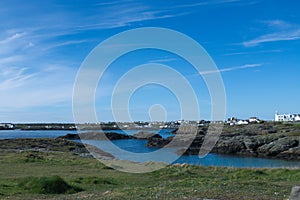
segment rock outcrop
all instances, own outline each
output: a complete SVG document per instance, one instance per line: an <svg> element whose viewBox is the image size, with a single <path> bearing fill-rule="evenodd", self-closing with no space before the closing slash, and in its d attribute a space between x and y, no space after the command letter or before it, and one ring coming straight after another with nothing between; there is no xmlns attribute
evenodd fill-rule
<svg viewBox="0 0 300 200"><path fill-rule="evenodd" d="M300 198L300 186L294 186L292 189L289 200L299 200Z"/></svg>
<svg viewBox="0 0 300 200"><path fill-rule="evenodd" d="M133 139L133 137L129 135L121 134L113 132L85 132L87 133L73 134L69 134L62 136L56 138L59 139L76 140L80 139L85 140L112 140L129 139Z"/></svg>
<svg viewBox="0 0 300 200"><path fill-rule="evenodd" d="M80 156L85 155L86 158L88 154L89 156L91 151L95 157L96 155L98 158L109 159L114 159L115 157L111 154L100 149L94 146L86 144L85 145L81 143L63 139L49 139L38 138L34 139L8 139L0 140L0 151L7 151L22 152L26 151L35 152L48 152L52 151L59 152L72 152L72 153L80 155Z"/></svg>
<svg viewBox="0 0 300 200"><path fill-rule="evenodd" d="M293 160L300 160L300 126L277 124L268 123L266 124L254 124L242 126L225 126L221 135L216 143L207 143L213 147L211 152L221 154L229 154L247 156L284 159ZM174 136L163 138L157 134L149 132L141 131L132 136L113 132L90 132L78 134L69 134L59 137L61 139L75 140L79 139L94 140L101 140L140 139L144 139L148 140L146 145L149 147L157 147L161 148L166 146L178 148L177 153L181 155L194 155L198 154L203 143L207 133L208 127L206 126L201 127L189 126L181 126L174 134Z"/></svg>
<svg viewBox="0 0 300 200"><path fill-rule="evenodd" d="M162 138L159 134L145 131L140 131L132 136L137 139L145 139L143 140L153 138L157 138L161 139Z"/></svg>
<svg viewBox="0 0 300 200"><path fill-rule="evenodd" d="M225 127L217 142L211 152L221 154L228 154L248 156L294 160L300 160L300 128L288 126L290 125L279 127L269 125L254 124L256 125L241 126L229 127ZM194 155L198 154L204 139L207 129L206 127L200 127L196 136L188 132L190 131L180 132L180 128L176 133L176 137L149 139L147 145L151 147L163 147L169 143L178 148L177 153L187 155ZM179 147L185 147L186 141L190 141L192 137L194 138L191 144L187 150Z"/></svg>

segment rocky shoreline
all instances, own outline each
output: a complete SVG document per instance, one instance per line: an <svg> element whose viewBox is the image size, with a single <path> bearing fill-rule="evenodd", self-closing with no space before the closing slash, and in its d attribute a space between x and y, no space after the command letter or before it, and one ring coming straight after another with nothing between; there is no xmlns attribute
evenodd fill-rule
<svg viewBox="0 0 300 200"><path fill-rule="evenodd" d="M263 124L254 124L239 126L224 126L221 134L211 151L213 153L266 158L272 158L290 160L300 160L300 125L288 124L265 123ZM173 131L174 135L165 139L158 134L145 131L141 131L133 135L120 134L115 132L89 132L78 134L69 134L56 138L55 141L66 142L64 143L73 142L70 140L77 140L81 139L88 140L111 140L132 139L147 140L146 146L151 147L161 148L167 145L170 147L177 147L177 154L190 155L197 155L202 145L208 129L208 125L201 127L183 127L178 130ZM49 139L42 139L37 146L47 146ZM77 145L84 147L84 145L75 142L71 145ZM105 157L112 158L114 157L107 153ZM187 144L191 144L187 149L183 147ZM196 136L192 134L192 132L197 133ZM100 152L100 156L102 154L107 152ZM16 141L23 140L21 139L16 139Z"/></svg>
<svg viewBox="0 0 300 200"><path fill-rule="evenodd" d="M92 157L89 150L91 150L97 156L102 159L115 159L115 157L109 153L95 147L94 146L72 141L59 138L55 139L35 138L37 139L8 139L0 140L0 151L9 152L26 152L24 151L33 152L69 152L78 155L82 157Z"/></svg>
<svg viewBox="0 0 300 200"><path fill-rule="evenodd" d="M253 124L249 125L232 127L230 126L225 126L216 144L211 151L212 153L237 155L267 158L274 158L290 160L300 160L300 127L288 124L287 125L279 124ZM198 154L207 132L207 127L199 127L197 134L190 147L186 150L180 149L181 145L190 137L188 133L182 133L180 129L174 133L180 137L175 138L171 137L165 139L161 138L152 138L148 140L147 146L154 147L162 147L170 143L173 138L172 146L180 148L177 152L178 154L191 155L196 155Z"/></svg>
<svg viewBox="0 0 300 200"><path fill-rule="evenodd" d="M162 139L162 137L158 134L150 132L144 131L140 131L137 133L133 135L122 134L114 132L105 132L101 131L97 132L98 131L92 131L94 132L89 132L77 134L69 134L62 136L57 137L57 139L77 140L81 140L79 139L86 140L113 140L132 139L138 139L142 140L145 139L147 140L153 138L157 138Z"/></svg>

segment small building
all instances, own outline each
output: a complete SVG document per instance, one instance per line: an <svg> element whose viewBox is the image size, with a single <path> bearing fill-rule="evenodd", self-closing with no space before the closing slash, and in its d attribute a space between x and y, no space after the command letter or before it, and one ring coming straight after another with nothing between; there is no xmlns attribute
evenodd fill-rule
<svg viewBox="0 0 300 200"><path fill-rule="evenodd" d="M234 117L231 117L230 119L229 117L225 123L231 125L231 126L236 125L246 125L250 123L246 120L238 119Z"/></svg>
<svg viewBox="0 0 300 200"><path fill-rule="evenodd" d="M250 123L246 120L240 120L235 124L240 125L246 125Z"/></svg>
<svg viewBox="0 0 300 200"><path fill-rule="evenodd" d="M238 119L234 117L231 117L230 119L229 117L225 123L231 125L235 125L237 123Z"/></svg>
<svg viewBox="0 0 300 200"><path fill-rule="evenodd" d="M275 115L275 121L278 122L291 122L300 121L300 114L278 114L278 112L276 112Z"/></svg>
<svg viewBox="0 0 300 200"><path fill-rule="evenodd" d="M15 125L10 123L0 123L0 129L14 129L15 127Z"/></svg>
<svg viewBox="0 0 300 200"><path fill-rule="evenodd" d="M250 122L248 123L260 123L260 120L256 117L250 117L248 121Z"/></svg>

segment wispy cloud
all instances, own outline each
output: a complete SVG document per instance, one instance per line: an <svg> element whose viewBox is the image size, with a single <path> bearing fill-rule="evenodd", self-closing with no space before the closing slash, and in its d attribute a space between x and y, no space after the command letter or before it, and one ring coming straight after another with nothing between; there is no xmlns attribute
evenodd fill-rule
<svg viewBox="0 0 300 200"><path fill-rule="evenodd" d="M13 109L18 108L28 108L33 107L54 105L56 106L60 105L58 103L70 103L72 98L72 89L76 70L68 67L62 66L57 67L60 70L51 70L52 66L47 67L45 64L42 70L32 72L32 69L24 68L14 68L10 67L6 68L1 68L0 73L0 91L3 96L1 96L1 106L5 108L9 108Z"/></svg>
<svg viewBox="0 0 300 200"><path fill-rule="evenodd" d="M71 41L66 41L53 43L48 45L44 45L46 46L42 49L45 51L49 51L48 50L57 48L67 46L79 44L90 42L92 40L69 40Z"/></svg>
<svg viewBox="0 0 300 200"><path fill-rule="evenodd" d="M212 5L223 4L232 3L241 2L241 0L212 0L208 1L201 1L197 3L188 4L184 4L176 6L174 7L179 8L185 8L194 7L203 6Z"/></svg>
<svg viewBox="0 0 300 200"><path fill-rule="evenodd" d="M176 61L179 59L175 58L162 58L160 59L150 60L149 63L160 63L169 62Z"/></svg>
<svg viewBox="0 0 300 200"><path fill-rule="evenodd" d="M22 51L31 47L34 44L31 42L30 35L29 37L28 33L23 33L17 32L15 33L11 33L10 35L6 34L4 40L3 38L0 42L0 56L6 57L10 57L13 55L18 54L22 54Z"/></svg>
<svg viewBox="0 0 300 200"><path fill-rule="evenodd" d="M240 66L233 67L216 70L206 71L201 72L201 75L213 74L214 73L219 73L232 71L244 69L251 68L259 67L263 65L264 64L257 63L259 64L247 64Z"/></svg>
<svg viewBox="0 0 300 200"><path fill-rule="evenodd" d="M6 44L15 40L16 39L20 38L24 35L26 34L24 33L16 33L2 40L0 40L0 45Z"/></svg>
<svg viewBox="0 0 300 200"><path fill-rule="evenodd" d="M40 5L40 10L35 9L39 6L28 3L25 7L17 5L5 6L6 10L6 14L0 12L0 22L6 29L1 29L0 38L0 77L1 107L10 108L23 108L52 105L57 107L61 102L71 104L72 98L72 90L77 68L84 57L77 56L76 52L72 54L62 55L56 50L62 47L72 48L72 46L99 40L99 34L89 34L94 31L130 26L137 23L141 24L147 21L170 18L187 14L187 11L175 12L166 7L162 8L147 4L146 2L132 1L113 1L111 2L102 2L92 6L89 4L86 9L91 12L77 12L80 8L72 4L46 2ZM41 12L43 6L48 8L53 6L56 7L49 12ZM11 17L9 24L3 19L7 16ZM26 18L14 17L16 12L21 16L26 16ZM0 2L0 7L4 7L3 2ZM78 61L78 64L70 67ZM88 34L88 39L85 39ZM65 57L72 57L71 59Z"/></svg>
<svg viewBox="0 0 300 200"><path fill-rule="evenodd" d="M291 23L287 22L283 20L266 20L261 22L267 25L267 26L275 28L284 29L293 27L295 26Z"/></svg>
<svg viewBox="0 0 300 200"><path fill-rule="evenodd" d="M228 56L241 55L245 55L256 54L271 53L279 53L283 51L284 50L264 50L260 51L246 52L241 52L227 53L222 55L224 56Z"/></svg>
<svg viewBox="0 0 300 200"><path fill-rule="evenodd" d="M17 55L12 55L14 56L9 56L1 58L0 59L0 66L2 66L17 62L21 61L22 59L23 61L23 56Z"/></svg>
<svg viewBox="0 0 300 200"><path fill-rule="evenodd" d="M120 1L109 1L111 2L106 2L96 3L95 6L107 6L114 5L120 3Z"/></svg>
<svg viewBox="0 0 300 200"><path fill-rule="evenodd" d="M0 112L3 112L3 108L12 110L17 109L25 109L43 106L57 106L62 103L66 103L71 104L73 82L76 72L76 68L67 67L63 62L70 63L70 61L64 61L58 56L53 57L53 55L40 50L47 47L56 48L65 45L71 45L79 42L83 42L82 40L58 42L52 42L46 35L42 37L36 32L39 29L28 29L22 32L18 29L11 29L1 33L0 38L0 82L1 102L1 108ZM55 64L57 70L51 70Z"/></svg>
<svg viewBox="0 0 300 200"><path fill-rule="evenodd" d="M267 25L267 26L271 28L270 33L262 35L250 40L246 41L245 41L241 44L246 47L250 47L259 45L265 43L275 42L282 41L286 41L299 40L300 38L300 26L296 24L294 24L281 20L270 20L268 21L263 21L261 22Z"/></svg>
<svg viewBox="0 0 300 200"><path fill-rule="evenodd" d="M176 17L188 14L188 12L180 12L174 13L167 9L163 9L159 10L143 5L137 5L136 3L132 4L129 3L125 5L111 5L108 9L98 8L102 10L101 15L88 16L89 24L84 21L73 28L76 32L76 29L80 31L86 30L101 29L109 29L130 26L134 23L143 22L153 20L163 19Z"/></svg>
<svg viewBox="0 0 300 200"><path fill-rule="evenodd" d="M300 38L300 29L296 29L298 30L286 31L282 32L274 33L263 35L251 40L243 42L243 45L246 47L250 47L259 45L259 44L271 42L286 41L299 40Z"/></svg>
<svg viewBox="0 0 300 200"><path fill-rule="evenodd" d="M17 69L19 68L15 68L9 67L11 68L2 68L0 72L0 91L3 93L5 91L22 86L24 86L27 81L35 75L36 74L32 74L26 73L27 68L23 68Z"/></svg>

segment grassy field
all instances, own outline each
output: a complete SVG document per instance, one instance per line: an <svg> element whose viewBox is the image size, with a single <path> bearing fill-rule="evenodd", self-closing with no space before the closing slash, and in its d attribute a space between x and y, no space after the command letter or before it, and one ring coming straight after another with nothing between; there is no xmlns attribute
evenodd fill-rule
<svg viewBox="0 0 300 200"><path fill-rule="evenodd" d="M1 151L0 156L0 198L3 199L195 199L200 198L223 199L287 199L291 190L292 186L299 184L300 176L300 169L242 169L192 166L188 165L181 165L171 166L151 173L141 174L132 174L120 172L105 166L95 159L89 158L83 158L70 152L34 152L26 151L21 153L7 152ZM61 190L57 188L65 188L65 190Z"/></svg>

